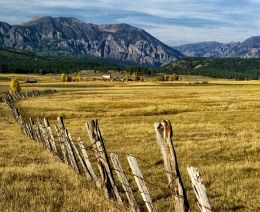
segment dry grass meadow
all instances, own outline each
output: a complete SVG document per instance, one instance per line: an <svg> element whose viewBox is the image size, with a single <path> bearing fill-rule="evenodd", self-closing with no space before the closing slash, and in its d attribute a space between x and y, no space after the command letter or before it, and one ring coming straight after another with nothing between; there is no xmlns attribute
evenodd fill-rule
<svg viewBox="0 0 260 212"><path fill-rule="evenodd" d="M100 128L106 144L108 152L131 153L136 156L146 181L157 211L174 211L165 173L163 173L163 162L155 138L153 123L162 120L167 119L172 121L174 133L174 142L180 169L193 212L198 210L186 169L187 164L198 167L205 182L214 211L260 211L260 100L260 81L245 82L204 79L190 77L181 82L163 83L150 82L138 83L131 82L125 83L95 82L60 83L57 76L48 76L42 77L36 76L40 81L36 84L30 85L22 84L22 90L55 88L59 91L55 95L23 100L17 103L23 114L34 117L38 116L50 118L51 124L56 121L57 116L63 116L66 125L75 141L80 135L87 146L91 146L84 126L86 121L97 118L100 123ZM106 200L102 192L97 190L84 177L78 176L68 167L54 159L48 151L23 135L4 104L0 102L0 205L1 211L125 211L114 202ZM0 91L6 89L11 75L1 75L0 76ZM119 154L126 172L131 172L124 154ZM209 80L208 84L191 83L198 80ZM137 199L142 204L140 194L136 192ZM129 176L132 185L135 186L133 177ZM15 75L20 79L24 79L24 75Z"/></svg>

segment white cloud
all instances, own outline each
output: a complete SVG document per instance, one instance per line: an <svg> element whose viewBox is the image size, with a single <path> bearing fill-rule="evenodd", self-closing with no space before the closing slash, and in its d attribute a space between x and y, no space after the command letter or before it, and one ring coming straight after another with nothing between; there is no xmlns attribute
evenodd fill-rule
<svg viewBox="0 0 260 212"><path fill-rule="evenodd" d="M35 15L66 16L75 16L88 22L90 20L95 23L100 23L125 22L143 28L161 40L166 42L175 41L176 43L189 42L194 42L208 40L215 40L224 42L242 40L250 36L260 34L260 29L258 29L260 25L260 8L259 6L260 0L231 0L227 1L223 0L136 0L129 1L121 0L26 0L0 0L0 5L1 11L0 16L0 20L14 24L18 24Z"/></svg>
<svg viewBox="0 0 260 212"><path fill-rule="evenodd" d="M159 25L147 30L148 31L152 34L156 36L161 38L162 40L170 45L178 45L188 43L192 43L204 41L218 41L223 42L240 41L242 37L246 38L250 36L248 33L239 32L235 31L231 28L227 27L223 27L212 29L202 27L200 28L195 28L183 26L165 25Z"/></svg>

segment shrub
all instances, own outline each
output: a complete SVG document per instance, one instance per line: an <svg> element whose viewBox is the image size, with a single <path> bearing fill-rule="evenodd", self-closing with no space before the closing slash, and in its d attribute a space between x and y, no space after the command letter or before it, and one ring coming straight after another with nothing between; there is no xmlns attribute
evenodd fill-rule
<svg viewBox="0 0 260 212"><path fill-rule="evenodd" d="M61 82L72 82L72 78L71 75L70 75L63 73L61 75Z"/></svg>
<svg viewBox="0 0 260 212"><path fill-rule="evenodd" d="M67 74L63 73L61 75L61 82L65 82L66 75Z"/></svg>
<svg viewBox="0 0 260 212"><path fill-rule="evenodd" d="M136 72L135 71L132 75L133 81L140 81L140 77L138 73Z"/></svg>
<svg viewBox="0 0 260 212"><path fill-rule="evenodd" d="M156 81L164 81L164 76L160 76L162 75L156 77Z"/></svg>
<svg viewBox="0 0 260 212"><path fill-rule="evenodd" d="M11 80L10 83L9 91L12 93L16 92L20 92L21 90L20 84L18 80L15 78Z"/></svg>
<svg viewBox="0 0 260 212"><path fill-rule="evenodd" d="M180 79L179 75L174 73L170 76L168 81L179 81Z"/></svg>
<svg viewBox="0 0 260 212"><path fill-rule="evenodd" d="M65 82L72 82L72 77L70 75L66 75L65 78Z"/></svg>
<svg viewBox="0 0 260 212"><path fill-rule="evenodd" d="M80 73L78 72L76 76L77 80L75 81L80 82L82 79Z"/></svg>
<svg viewBox="0 0 260 212"><path fill-rule="evenodd" d="M164 80L162 81L169 81L170 77L168 75L164 75Z"/></svg>

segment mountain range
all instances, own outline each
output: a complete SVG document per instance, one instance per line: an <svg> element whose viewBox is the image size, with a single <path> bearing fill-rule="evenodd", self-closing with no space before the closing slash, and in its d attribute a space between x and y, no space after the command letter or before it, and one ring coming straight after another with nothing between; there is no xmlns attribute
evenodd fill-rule
<svg viewBox="0 0 260 212"><path fill-rule="evenodd" d="M58 54L88 55L103 58L117 60L123 62L129 62L143 65L160 66L184 57L219 57L226 58L230 57L247 58L260 58L260 36L252 37L242 42L238 42L222 43L214 41L196 43L170 47L143 30L126 24L111 24L97 25L90 23L86 23L75 18L71 17L61 17L55 18L47 16L43 17L34 17L22 24L18 25L11 25L4 22L0 22L0 48L7 48L16 49L24 51L39 52Z"/></svg>
<svg viewBox="0 0 260 212"><path fill-rule="evenodd" d="M20 25L11 25L4 22L0 22L0 48L9 48L28 51L64 54L89 55L93 56L137 63L144 65L149 65L158 66L182 58L183 56L180 52L168 46L143 30L126 24L117 24L97 25L84 22L72 17L61 17L55 18L47 16L48 17L34 17L28 21Z"/></svg>
<svg viewBox="0 0 260 212"><path fill-rule="evenodd" d="M248 39L242 42L238 42L222 43L214 41L208 42L202 42L177 46L172 47L179 51L183 54L190 57L221 57L248 58L260 58L260 36L256 36L254 37L248 38Z"/></svg>

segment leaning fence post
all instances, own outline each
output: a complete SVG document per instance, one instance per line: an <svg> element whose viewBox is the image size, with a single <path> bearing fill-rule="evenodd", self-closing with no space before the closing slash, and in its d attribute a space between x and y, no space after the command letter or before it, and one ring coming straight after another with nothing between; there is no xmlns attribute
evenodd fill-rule
<svg viewBox="0 0 260 212"><path fill-rule="evenodd" d="M52 131L51 127L50 126L49 122L47 118L44 118L44 122L46 129L47 133L49 137L50 144L52 148L52 151L55 153L53 154L58 154L55 141Z"/></svg>
<svg viewBox="0 0 260 212"><path fill-rule="evenodd" d="M123 203L118 190L116 186L111 168L105 147L104 142L99 129L98 122L97 120L92 120L87 123L86 122L86 127L94 153L95 154L98 166L102 179L102 186L104 190L106 196L109 198L115 199L121 204Z"/></svg>
<svg viewBox="0 0 260 212"><path fill-rule="evenodd" d="M92 179L96 184L97 188L101 188L101 185L93 169L89 159L88 155L84 146L83 142L79 136L78 140L78 144L81 150L83 158L83 160L87 168Z"/></svg>
<svg viewBox="0 0 260 212"><path fill-rule="evenodd" d="M59 143L60 141L61 150L63 155L64 163L67 164L68 164L67 155L66 149L64 141L64 136L62 136L62 133L61 133L59 128L55 125L54 126L58 137Z"/></svg>
<svg viewBox="0 0 260 212"><path fill-rule="evenodd" d="M68 157L71 165L75 171L75 172L79 174L79 170L75 155L74 150L73 152L71 141L72 143L72 139L70 135L65 127L62 117L58 117L57 120L60 126L62 132L61 133L61 138L63 139L64 143L64 145L68 153Z"/></svg>
<svg viewBox="0 0 260 212"><path fill-rule="evenodd" d="M73 150L75 154L75 156L77 156L82 167L89 181L90 179L91 181L91 176L81 156L79 153L79 152L73 141L71 139L71 145Z"/></svg>
<svg viewBox="0 0 260 212"><path fill-rule="evenodd" d="M187 170L192 182L192 186L198 202L199 207L202 212L212 212L212 209L206 192L206 188L203 183L203 181L199 173L199 172L198 168L194 167L190 166L192 167L187 167Z"/></svg>
<svg viewBox="0 0 260 212"><path fill-rule="evenodd" d="M134 195L131 189L130 185L124 172L121 164L118 157L115 153L111 153L110 156L111 160L117 174L123 188L125 192L132 210L133 211L138 212L140 211Z"/></svg>
<svg viewBox="0 0 260 212"><path fill-rule="evenodd" d="M78 163L76 158L76 154L73 148L73 144L72 146L73 141L71 136L68 132L66 128L65 130L65 134L67 139L67 143L66 141L68 151L71 156L71 164L77 174L80 174Z"/></svg>
<svg viewBox="0 0 260 212"><path fill-rule="evenodd" d="M139 190L149 212L151 212L155 211L152 203L152 199L151 198L148 190L146 185L142 174L135 157L131 155L128 155L127 158L129 164L134 175L135 180Z"/></svg>
<svg viewBox="0 0 260 212"><path fill-rule="evenodd" d="M51 152L52 151L51 146L49 140L48 134L47 133L47 129L40 123L39 125L41 133L44 143L49 151Z"/></svg>
<svg viewBox="0 0 260 212"><path fill-rule="evenodd" d="M39 142L44 145L46 145L44 139L43 135L41 131L41 124L39 118L37 118L37 125L36 123L38 138L39 138Z"/></svg>
<svg viewBox="0 0 260 212"><path fill-rule="evenodd" d="M32 129L32 135L33 139L39 141L37 139L35 127L34 122L31 116L29 119L30 120L30 124Z"/></svg>
<svg viewBox="0 0 260 212"><path fill-rule="evenodd" d="M30 122L32 126L34 135L33 135L35 140L39 143L40 143L40 139L38 135L38 128L34 121L32 117L30 117Z"/></svg>
<svg viewBox="0 0 260 212"><path fill-rule="evenodd" d="M164 121L162 122L158 122L154 124L155 129L156 133L156 139L161 151L163 157L165 169L169 185L169 187L171 190L172 196L174 197L175 211L178 212L185 212L189 210L189 205L184 187L181 178L180 172L178 166L177 159L172 139L172 126L170 121Z"/></svg>

